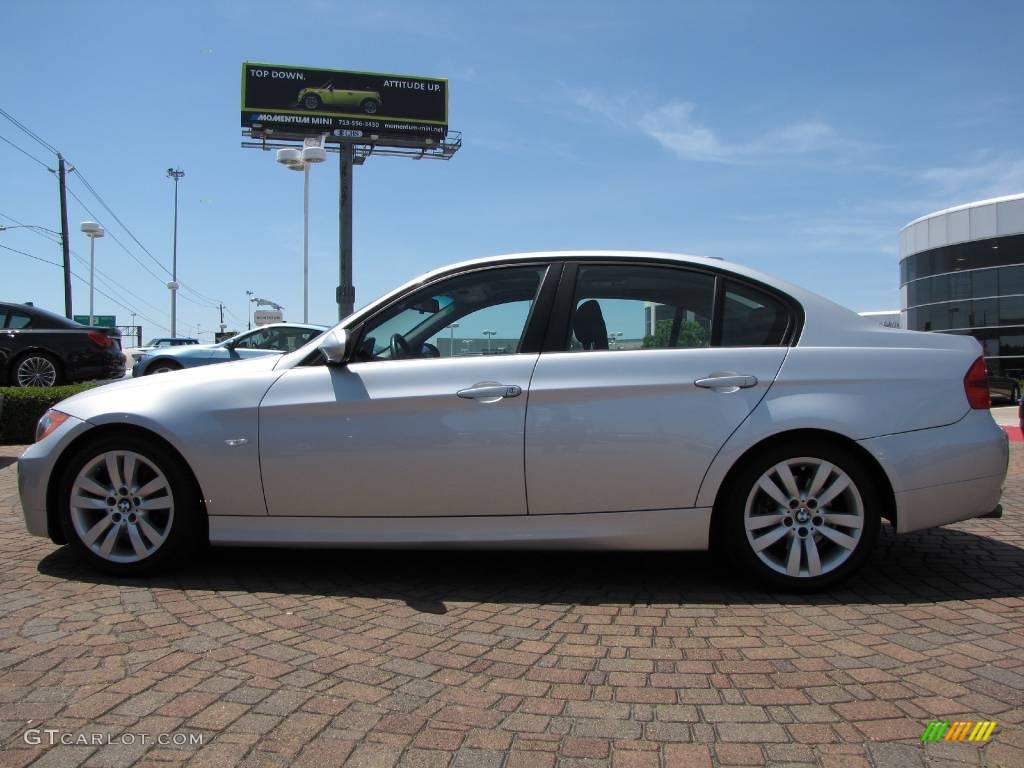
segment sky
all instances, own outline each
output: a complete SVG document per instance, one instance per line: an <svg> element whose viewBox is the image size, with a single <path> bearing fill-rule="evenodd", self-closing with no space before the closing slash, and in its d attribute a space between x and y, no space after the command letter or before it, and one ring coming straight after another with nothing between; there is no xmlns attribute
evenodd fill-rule
<svg viewBox="0 0 1024 768"><path fill-rule="evenodd" d="M960 203L1024 190L1019 44L1024 8L1019 1L957 2L604 2L600 0L508 3L189 0L168 3L65 0L7 0L1 5L0 106L74 165L68 185L73 270L87 281L89 245L78 223L98 219L110 234L96 243L96 311L128 324L133 310L146 338L168 334L174 186L165 169L180 167L178 248L178 332L210 339L223 301L229 331L246 328L249 290L284 306L286 320L302 320L302 176L277 165L273 153L241 148L239 72L244 61L449 78L451 128L463 134L463 147L449 162L372 157L354 175L354 275L357 308L420 273L458 260L519 251L624 248L719 256L799 284L859 311L898 308L898 230L920 215ZM60 228L54 153L0 116L0 224ZM24 228L0 231L0 261L0 300L25 301L63 313L62 277L59 246L44 231ZM310 250L310 321L332 324L337 314L333 291L338 282L338 162L334 155L311 171ZM74 311L88 313L88 282L74 279Z"/></svg>

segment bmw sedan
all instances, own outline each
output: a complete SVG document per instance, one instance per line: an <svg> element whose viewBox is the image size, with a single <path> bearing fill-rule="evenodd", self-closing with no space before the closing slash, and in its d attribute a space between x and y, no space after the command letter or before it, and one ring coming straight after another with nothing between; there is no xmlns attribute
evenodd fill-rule
<svg viewBox="0 0 1024 768"><path fill-rule="evenodd" d="M287 323L281 323L264 326L240 333L222 342L214 344L194 344L158 347L143 350L132 366L132 377L158 373L165 373L188 368L294 351L327 330L327 326Z"/></svg>
<svg viewBox="0 0 1024 768"><path fill-rule="evenodd" d="M19 486L28 532L67 545L97 568L126 575L187 563L190 550L202 544L304 547L514 547L724 551L763 585L799 590L826 588L856 572L873 549L883 518L900 534L995 512L1008 465L1007 437L990 416L985 363L974 338L885 329L815 294L752 270L715 259L629 252L558 252L507 256L463 263L424 275L354 313L331 331L291 353L116 384L67 398L40 420L36 441L18 462Z"/></svg>

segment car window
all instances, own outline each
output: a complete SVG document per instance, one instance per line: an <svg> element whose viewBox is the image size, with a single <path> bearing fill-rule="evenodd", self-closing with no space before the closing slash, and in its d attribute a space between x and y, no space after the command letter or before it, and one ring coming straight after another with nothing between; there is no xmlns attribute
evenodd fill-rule
<svg viewBox="0 0 1024 768"><path fill-rule="evenodd" d="M450 278L415 293L394 305L369 322L362 335L355 355L358 361L378 361L409 358L515 354L519 352L530 314L547 265L480 270Z"/></svg>
<svg viewBox="0 0 1024 768"><path fill-rule="evenodd" d="M4 326L10 329L20 329L29 327L31 323L31 318L29 315L17 312L9 312L6 323L0 323L0 326Z"/></svg>
<svg viewBox="0 0 1024 768"><path fill-rule="evenodd" d="M620 350L671 348L701 348L709 346L714 286L714 278L710 275L678 268L639 265L580 266L577 276L572 318L566 348L571 351Z"/></svg>
<svg viewBox="0 0 1024 768"><path fill-rule="evenodd" d="M780 300L761 290L731 281L726 281L723 299L721 347L750 346L777 346L784 343L791 319L790 312Z"/></svg>
<svg viewBox="0 0 1024 768"><path fill-rule="evenodd" d="M269 342L273 348L285 352L292 352L298 349L309 341L322 333L322 331L315 329L293 328L279 328L277 334Z"/></svg>

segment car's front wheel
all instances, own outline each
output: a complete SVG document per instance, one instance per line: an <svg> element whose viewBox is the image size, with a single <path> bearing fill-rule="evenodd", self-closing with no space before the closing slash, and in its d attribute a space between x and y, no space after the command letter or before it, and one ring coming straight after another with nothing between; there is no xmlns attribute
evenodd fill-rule
<svg viewBox="0 0 1024 768"><path fill-rule="evenodd" d="M365 114L376 114L379 106L378 102L374 99L366 99L362 102L361 106Z"/></svg>
<svg viewBox="0 0 1024 768"><path fill-rule="evenodd" d="M65 538L74 551L98 569L121 575L143 574L182 560L185 554L197 545L199 502L194 483L178 458L165 448L134 436L108 436L79 451L68 464L60 482L60 520Z"/></svg>
<svg viewBox="0 0 1024 768"><path fill-rule="evenodd" d="M724 541L734 559L759 581L785 590L810 591L826 588L838 583L863 565L877 539L880 523L879 498L863 460L844 447L819 440L801 440L775 446L758 454L735 477L724 508Z"/></svg>
<svg viewBox="0 0 1024 768"><path fill-rule="evenodd" d="M307 94L303 99L303 105L308 109L317 109L321 104L321 98L315 94Z"/></svg>

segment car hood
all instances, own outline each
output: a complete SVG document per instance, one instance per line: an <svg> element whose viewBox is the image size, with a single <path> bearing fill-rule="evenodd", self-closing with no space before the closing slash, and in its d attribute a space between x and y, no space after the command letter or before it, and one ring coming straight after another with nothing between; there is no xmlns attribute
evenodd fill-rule
<svg viewBox="0 0 1024 768"><path fill-rule="evenodd" d="M282 374L273 370L279 355L269 355L236 362L230 365L203 366L173 372L117 381L88 390L61 401L53 407L78 419L89 420L114 414L128 415L178 407L194 413L217 407L220 398L230 398L236 407L243 404L239 400L252 399L252 406L256 405L274 380Z"/></svg>

